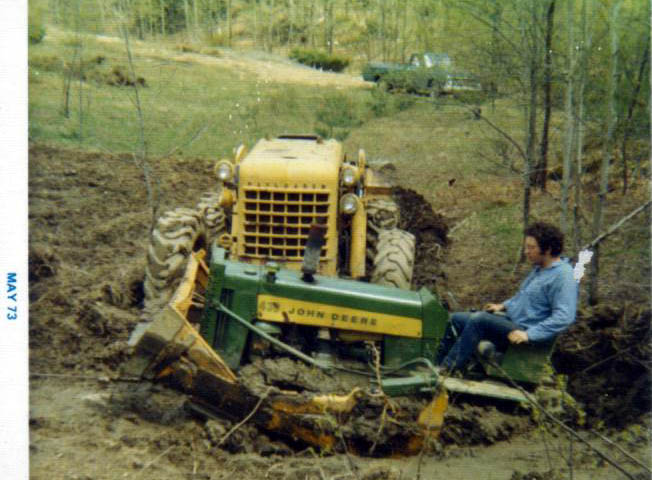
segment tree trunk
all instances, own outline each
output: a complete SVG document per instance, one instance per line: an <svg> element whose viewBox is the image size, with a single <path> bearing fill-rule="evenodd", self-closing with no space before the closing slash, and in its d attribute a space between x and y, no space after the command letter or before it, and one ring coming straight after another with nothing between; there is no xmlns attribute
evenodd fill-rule
<svg viewBox="0 0 652 480"><path fill-rule="evenodd" d="M394 0L394 18L393 27L394 29L392 39L393 43L392 48L392 58L397 59L399 55L400 31L400 0Z"/></svg>
<svg viewBox="0 0 652 480"><path fill-rule="evenodd" d="M310 6L309 11L309 21L310 41L311 47L315 48L315 29L313 28L314 12L314 4L313 2L309 2Z"/></svg>
<svg viewBox="0 0 652 480"><path fill-rule="evenodd" d="M288 45L292 46L294 42L294 34L295 12L295 7L294 0L289 0L288 5L288 21L289 25L288 36Z"/></svg>
<svg viewBox="0 0 652 480"><path fill-rule="evenodd" d="M407 16L408 18L408 1L404 0L403 7L402 25L401 32L401 62L405 64L406 58L406 50L408 39Z"/></svg>
<svg viewBox="0 0 652 480"><path fill-rule="evenodd" d="M623 195L627 194L628 182L628 175L627 154L626 149L634 110L641 87L643 78L649 55L649 41L646 39L644 52L640 61L638 75L634 87L631 100L628 106L627 115L624 122L622 143L621 146L621 151L623 175Z"/></svg>
<svg viewBox="0 0 652 480"><path fill-rule="evenodd" d="M267 51L272 52L273 50L273 28L275 1L273 0L269 0L268 24L267 47Z"/></svg>
<svg viewBox="0 0 652 480"><path fill-rule="evenodd" d="M199 34L199 16L197 0L193 0L193 9L194 31L194 35L196 39L198 38Z"/></svg>
<svg viewBox="0 0 652 480"><path fill-rule="evenodd" d="M522 24L521 29L524 41L529 43L529 58L524 59L526 64L528 78L529 94L529 108L528 106L526 157L524 168L524 192L523 215L523 227L526 228L529 222L530 202L530 197L532 181L532 168L534 161L536 138L538 82L538 58L539 52L537 47L538 43L536 36L536 25L538 24L536 2L539 0L531 0L530 9L531 17L530 32L526 34L528 26Z"/></svg>
<svg viewBox="0 0 652 480"><path fill-rule="evenodd" d="M188 0L183 0L184 12L185 28L186 32L186 36L190 33L191 29L190 28L190 16L189 11Z"/></svg>
<svg viewBox="0 0 652 480"><path fill-rule="evenodd" d="M607 199L609 172L612 156L612 151L614 143L614 132L617 119L616 99L618 74L618 51L619 47L617 30L619 11L623 0L615 0L612 6L609 18L609 31L611 39L611 63L609 87L609 105L607 119L607 129L601 171L600 189L597 200L593 220L593 237L598 237L602 228L603 214ZM598 284L600 252L599 245L595 250L592 258L590 279L588 284L589 292L589 302L592 306L598 302Z"/></svg>
<svg viewBox="0 0 652 480"><path fill-rule="evenodd" d="M536 168L534 185L542 190L546 189L548 162L549 130L551 111L552 62L552 40L554 24L554 15L556 0L550 0L548 7L546 18L545 45L544 82L544 114L542 136L540 146L540 156Z"/></svg>
<svg viewBox="0 0 652 480"><path fill-rule="evenodd" d="M326 10L327 9L326 15L327 23L326 21L327 29L327 45L328 51L331 55L333 53L334 33L334 0L327 0Z"/></svg>
<svg viewBox="0 0 652 480"><path fill-rule="evenodd" d="M575 144L576 148L575 169L574 167L575 181L574 186L573 235L576 255L579 252L582 240L581 235L580 213L582 190L582 179L583 169L582 165L583 155L584 129L584 92L587 79L588 63L588 58L591 53L592 39L592 35L591 24L586 20L593 17L593 0L583 0L582 4L581 25L582 35L580 65L578 83L578 89L576 105L577 112L575 116L575 124L574 131L576 135ZM590 5L590 9L586 8Z"/></svg>
<svg viewBox="0 0 652 480"><path fill-rule="evenodd" d="M101 22L102 25L101 30L103 32L106 25L106 16L105 12L104 1L102 0L97 0L98 6L99 6Z"/></svg>
<svg viewBox="0 0 652 480"><path fill-rule="evenodd" d="M226 4L227 26L227 45L232 48L232 9L231 11L232 2L231 0L227 0Z"/></svg>
<svg viewBox="0 0 652 480"><path fill-rule="evenodd" d="M253 35L254 47L258 47L258 38L259 38L258 34L259 20L259 8L258 3L256 0L254 3L254 26Z"/></svg>
<svg viewBox="0 0 652 480"><path fill-rule="evenodd" d="M166 19L164 1L160 0L160 10L161 30L161 35L165 37L166 31Z"/></svg>
<svg viewBox="0 0 652 480"><path fill-rule="evenodd" d="M380 31L381 41L381 45L382 61L386 62L387 60L386 32L386 17L385 0L379 0L380 13L381 17L381 26Z"/></svg>
<svg viewBox="0 0 652 480"><path fill-rule="evenodd" d="M567 79L565 108L566 116L566 133L564 150L562 188L561 207L561 228L564 233L568 233L568 190L570 181L571 167L572 148L574 132L573 133L574 121L573 117L574 73L574 59L575 53L573 21L574 3L572 0L567 0L567 18L568 40Z"/></svg>

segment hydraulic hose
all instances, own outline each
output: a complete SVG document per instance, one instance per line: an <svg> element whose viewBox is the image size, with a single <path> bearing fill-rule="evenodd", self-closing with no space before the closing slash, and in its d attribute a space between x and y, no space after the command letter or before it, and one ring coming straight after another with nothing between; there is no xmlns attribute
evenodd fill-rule
<svg viewBox="0 0 652 480"><path fill-rule="evenodd" d="M241 317L221 303L217 303L217 307L232 318L247 328L271 343L277 346L283 350L312 365L325 370L332 368L331 366L322 363L316 360L285 343L275 338L257 327L250 322Z"/></svg>

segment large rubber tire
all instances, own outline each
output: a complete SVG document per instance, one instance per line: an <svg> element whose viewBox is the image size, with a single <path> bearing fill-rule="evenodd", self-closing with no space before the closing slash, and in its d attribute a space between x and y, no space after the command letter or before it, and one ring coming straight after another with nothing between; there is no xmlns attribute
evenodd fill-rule
<svg viewBox="0 0 652 480"><path fill-rule="evenodd" d="M367 224L367 242L366 255L369 269L376 255L378 240L378 235L381 231L394 229L398 227L400 216L399 206L392 199L373 199L368 202L366 206Z"/></svg>
<svg viewBox="0 0 652 480"><path fill-rule="evenodd" d="M227 217L225 212L219 205L219 193L215 192L207 192L202 195L197 205L197 208L202 218L207 240L211 242L227 231Z"/></svg>
<svg viewBox="0 0 652 480"><path fill-rule="evenodd" d="M373 199L368 202L366 206L367 222L369 228L375 231L397 228L400 217L399 208L397 204L393 200L387 199Z"/></svg>
<svg viewBox="0 0 652 480"><path fill-rule="evenodd" d="M217 203L219 196L213 192L202 195L196 209L178 208L167 212L160 217L151 235L151 239L147 254L147 263L144 284L144 302L145 314L151 316L165 306L178 286L185 269L190 253L201 248L208 249L212 241L218 238L221 234L226 232L226 215Z"/></svg>
<svg viewBox="0 0 652 480"><path fill-rule="evenodd" d="M372 283L400 288L409 290L411 288L413 273L415 253L415 236L408 232L400 229L395 228L390 230L384 230L379 233L376 254L373 261L370 280Z"/></svg>

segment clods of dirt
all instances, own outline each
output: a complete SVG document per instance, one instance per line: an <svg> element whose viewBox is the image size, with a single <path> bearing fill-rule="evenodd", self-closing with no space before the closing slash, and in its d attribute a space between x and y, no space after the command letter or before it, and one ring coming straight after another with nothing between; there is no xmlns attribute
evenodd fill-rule
<svg viewBox="0 0 652 480"><path fill-rule="evenodd" d="M564 478L554 471L550 470L542 473L535 471L528 472L526 473L522 473L518 471L514 471L510 479L511 480L560 480Z"/></svg>
<svg viewBox="0 0 652 480"><path fill-rule="evenodd" d="M568 375L568 389L572 396L584 405L588 421L591 425L602 422L609 426L620 427L638 419L648 411L651 401L650 359L652 354L650 326L651 322L651 311L645 308L630 306L599 305L578 311L576 323L558 339L553 359L557 372Z"/></svg>
<svg viewBox="0 0 652 480"><path fill-rule="evenodd" d="M444 276L441 266L449 242L448 235L449 227L445 217L434 211L429 202L421 195L413 190L398 186L393 188L393 196L400 208L399 228L406 230L415 235L417 246L413 277L413 283L416 288L423 287L434 289L436 285Z"/></svg>
<svg viewBox="0 0 652 480"><path fill-rule="evenodd" d="M34 284L42 279L51 277L55 275L57 271L58 258L54 250L51 246L40 244L34 244L29 246L28 261L28 265L29 281L32 286Z"/></svg>

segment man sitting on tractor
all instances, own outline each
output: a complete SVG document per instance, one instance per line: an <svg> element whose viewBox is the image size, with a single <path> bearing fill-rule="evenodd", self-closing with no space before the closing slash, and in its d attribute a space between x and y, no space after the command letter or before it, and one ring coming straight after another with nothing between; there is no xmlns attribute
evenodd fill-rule
<svg viewBox="0 0 652 480"><path fill-rule="evenodd" d="M515 295L502 303L488 303L482 312L460 312L452 314L438 352L437 362L445 372L461 369L467 365L481 340L488 340L494 343L498 350L503 350L510 344L550 342L561 332L570 326L575 319L578 291L571 264L560 257L563 247L563 235L557 227L543 222L531 224L525 231L525 255L534 268L525 279Z"/></svg>

